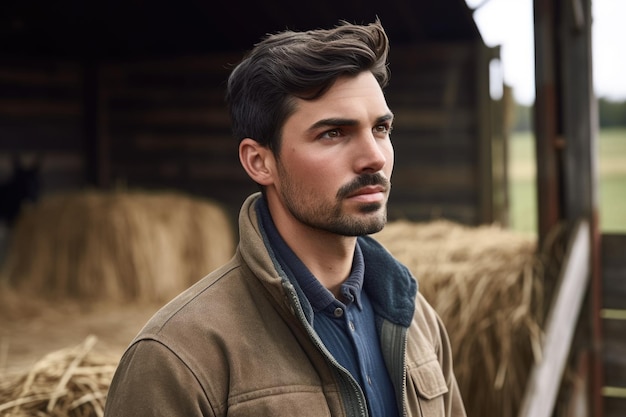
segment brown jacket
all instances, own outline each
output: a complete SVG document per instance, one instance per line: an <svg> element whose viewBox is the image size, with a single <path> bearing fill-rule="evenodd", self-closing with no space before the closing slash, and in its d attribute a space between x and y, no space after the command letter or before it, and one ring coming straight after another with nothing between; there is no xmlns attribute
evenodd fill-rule
<svg viewBox="0 0 626 417"><path fill-rule="evenodd" d="M363 393L354 380L330 355L306 320L304 310L294 287L275 266L257 222L254 204L257 194L245 201L240 216L240 244L232 260L197 283L160 310L148 323L132 343L122 358L111 385L105 410L105 417L136 416L218 416L241 417L261 416L336 417L368 416ZM451 352L446 332L437 316L421 295L417 294L412 318L407 328L379 315L377 320L383 354L396 389L401 412L406 416L461 417L465 414L452 368ZM374 248L386 258L393 259L371 239L362 242Z"/></svg>

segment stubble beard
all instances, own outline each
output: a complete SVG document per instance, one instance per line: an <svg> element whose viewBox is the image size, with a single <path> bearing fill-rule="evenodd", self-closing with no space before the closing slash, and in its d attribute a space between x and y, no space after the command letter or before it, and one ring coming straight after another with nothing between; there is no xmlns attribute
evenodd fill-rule
<svg viewBox="0 0 626 417"><path fill-rule="evenodd" d="M376 233L382 230L387 221L386 199L384 203L369 203L360 205L356 214L345 213L342 204L347 195L351 192L365 185L383 185L388 190L390 186L389 181L379 174L365 174L340 189L334 202L318 201L302 190L297 185L292 183L288 180L284 180L281 194L286 207L292 216L300 222L312 228L343 236L361 236ZM303 200L302 196L307 196Z"/></svg>

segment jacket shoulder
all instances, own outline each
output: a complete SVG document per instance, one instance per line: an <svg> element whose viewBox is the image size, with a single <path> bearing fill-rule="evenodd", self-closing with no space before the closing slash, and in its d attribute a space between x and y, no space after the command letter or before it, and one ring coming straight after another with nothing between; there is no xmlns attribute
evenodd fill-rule
<svg viewBox="0 0 626 417"><path fill-rule="evenodd" d="M414 345L419 349L419 353L415 357L422 357L424 361L440 357L441 349L448 347L447 333L443 323L434 309L419 291L416 296L415 310L412 322L409 331L409 346Z"/></svg>

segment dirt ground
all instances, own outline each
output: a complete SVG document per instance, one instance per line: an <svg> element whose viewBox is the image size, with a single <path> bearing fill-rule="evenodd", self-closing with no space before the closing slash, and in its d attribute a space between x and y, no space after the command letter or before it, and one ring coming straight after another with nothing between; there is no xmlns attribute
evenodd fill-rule
<svg viewBox="0 0 626 417"><path fill-rule="evenodd" d="M68 302L54 304L29 302L13 305L9 311L5 307L0 315L0 377L3 372L22 371L29 368L47 354L58 350L75 346L81 343L90 335L95 335L98 341L93 351L120 356L129 343L146 322L161 305L110 304L84 305Z"/></svg>

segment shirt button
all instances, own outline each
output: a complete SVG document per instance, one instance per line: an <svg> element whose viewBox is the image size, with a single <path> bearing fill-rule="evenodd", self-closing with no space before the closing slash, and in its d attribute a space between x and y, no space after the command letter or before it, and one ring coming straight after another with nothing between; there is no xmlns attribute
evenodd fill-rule
<svg viewBox="0 0 626 417"><path fill-rule="evenodd" d="M342 308L338 307L334 310L334 316L337 317L337 318L342 317L344 312Z"/></svg>
<svg viewBox="0 0 626 417"><path fill-rule="evenodd" d="M367 377L367 381L369 385L372 385L372 381L370 376L368 374Z"/></svg>
<svg viewBox="0 0 626 417"><path fill-rule="evenodd" d="M354 322L350 321L349 324L350 329L353 331L355 331L355 327Z"/></svg>

